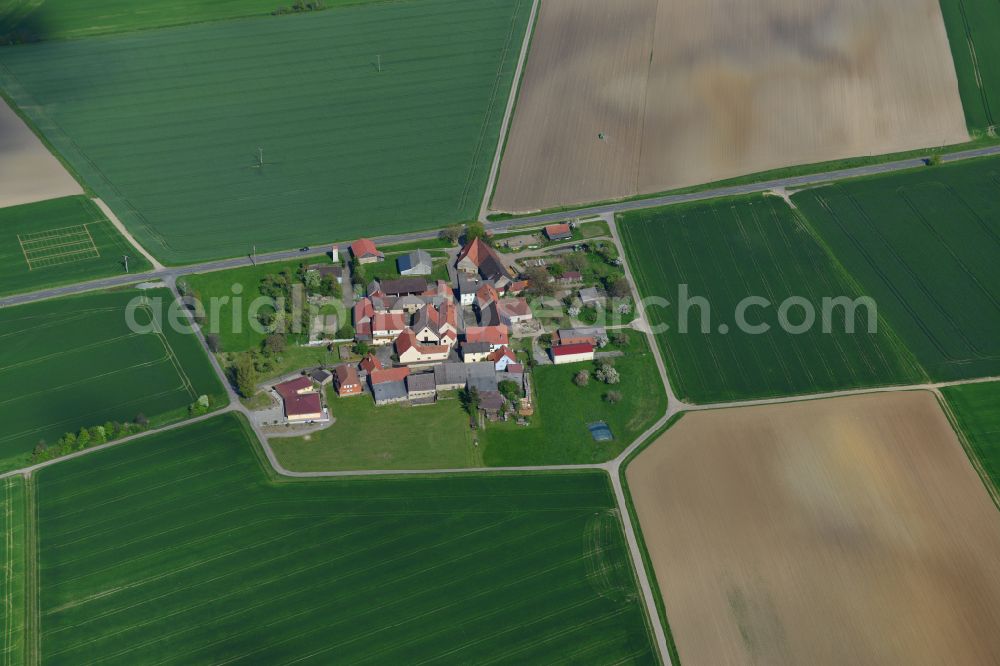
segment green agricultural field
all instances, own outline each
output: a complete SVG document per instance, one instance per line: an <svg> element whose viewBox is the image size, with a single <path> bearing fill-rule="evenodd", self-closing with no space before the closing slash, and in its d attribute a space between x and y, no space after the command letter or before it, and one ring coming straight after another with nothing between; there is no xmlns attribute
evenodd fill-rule
<svg viewBox="0 0 1000 666"><path fill-rule="evenodd" d="M187 407L202 395L208 395L218 403L227 398L196 336L175 332L165 319L159 333L132 333L125 319L128 302L143 293L168 305L172 295L165 288L143 292L128 290L84 295L34 303L0 310L0 384L6 388L0 402L0 420L5 424L0 439L0 470L25 465L27 456L41 439L52 445L63 433L104 424L108 421L130 421L141 412L155 424L187 416ZM136 323L147 326L152 321L153 307L143 307L135 311Z"/></svg>
<svg viewBox="0 0 1000 666"><path fill-rule="evenodd" d="M229 413L199 424L142 439L45 468L37 473L40 639L43 663L290 663L307 660L317 663L420 663L433 660L459 663L656 662L608 477L602 472L508 475L276 481L263 472L242 418Z"/></svg>
<svg viewBox="0 0 1000 666"><path fill-rule="evenodd" d="M368 394L339 398L330 388L328 402L335 421L330 427L306 437L270 439L271 446L283 466L292 471L366 470L375 469L430 469L479 467L483 464L479 450L473 446L468 417L456 398L442 399L432 405L414 407L399 405L376 406Z"/></svg>
<svg viewBox="0 0 1000 666"><path fill-rule="evenodd" d="M988 127L1000 124L1000 3L995 0L940 0L958 77L959 87L970 131L982 132Z"/></svg>
<svg viewBox="0 0 1000 666"><path fill-rule="evenodd" d="M1000 496L1000 382L973 384L944 388L942 392L970 449L978 468L992 486L991 491L995 497Z"/></svg>
<svg viewBox="0 0 1000 666"><path fill-rule="evenodd" d="M73 196L0 209L0 296L116 275L124 274L123 255L129 256L129 272L139 273L152 269L149 263L116 229L91 200L83 196Z"/></svg>
<svg viewBox="0 0 1000 666"><path fill-rule="evenodd" d="M3 536L0 549L0 624L3 628L0 641L0 664L6 666L27 663L25 638L26 630L25 624L27 599L25 593L27 571L26 567L25 520L26 513L25 500L25 481L22 475L0 479L0 526Z"/></svg>
<svg viewBox="0 0 1000 666"><path fill-rule="evenodd" d="M845 308L828 309L829 333L823 333L823 297L859 297L862 293L780 198L756 196L624 214L619 229L642 296L665 298L671 305L647 307L652 325L670 327L657 335L678 397L699 403L811 393L875 385L913 383L923 379L923 373L885 321L879 318L876 334L869 334L868 310L859 307L854 313L855 333L847 333ZM816 312L816 324L804 332L787 332L780 326L779 307L790 297L804 298ZM738 307L748 296L766 299L771 305L750 307L743 313L748 324L771 327L764 333L743 332L737 324ZM680 294L681 285L687 285L689 299L707 298L708 308L692 305L684 318ZM787 322L799 326L805 321L804 307L798 305L787 311ZM708 315L708 329L703 333L703 315Z"/></svg>
<svg viewBox="0 0 1000 666"><path fill-rule="evenodd" d="M794 201L850 273L877 302L881 313L933 379L944 380L1000 375L1000 227L1000 159L989 159L839 184L794 195Z"/></svg>
<svg viewBox="0 0 1000 666"><path fill-rule="evenodd" d="M357 237L432 228L473 218L482 198L531 5L530 0L423 0L350 6L297 16L253 18L0 49L0 85L94 191L112 207L141 244L166 263L182 263L247 253L254 244L259 252Z"/></svg>
<svg viewBox="0 0 1000 666"><path fill-rule="evenodd" d="M123 32L248 16L265 15L282 6L290 7L293 3L273 0L164 0L142 4L140 8L130 0L22 0L0 0L0 38L6 35L19 41L75 38L110 33ZM327 8L373 1L369 0L321 0Z"/></svg>
<svg viewBox="0 0 1000 666"><path fill-rule="evenodd" d="M667 412L666 395L652 354L643 335L632 332L625 356L613 359L621 377L621 384L607 385L591 378L586 388L573 384L573 376L581 370L591 372L595 369L592 363L537 366L532 373L536 411L529 426L520 426L513 422L489 423L478 433L485 463L490 466L506 466L598 463L612 459ZM595 442L587 428L587 424L604 420L610 427L615 439L609 442ZM602 398L609 390L622 393L622 401L612 405Z"/></svg>
<svg viewBox="0 0 1000 666"><path fill-rule="evenodd" d="M261 280L266 276L280 273L283 269L294 275L301 264L329 263L329 256L318 255L282 262L267 263L185 277L194 294L202 303L207 319L203 326L205 333L218 333L222 351L242 351L259 348L266 335L256 326L251 327L250 322L257 324L257 320L250 317L250 308L255 300L261 298L259 287ZM213 311L213 301L216 305Z"/></svg>

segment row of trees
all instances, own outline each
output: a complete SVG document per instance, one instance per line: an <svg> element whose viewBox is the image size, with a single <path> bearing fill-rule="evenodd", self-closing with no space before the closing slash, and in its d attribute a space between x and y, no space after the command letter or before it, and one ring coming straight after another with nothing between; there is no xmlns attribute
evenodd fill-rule
<svg viewBox="0 0 1000 666"><path fill-rule="evenodd" d="M281 15L323 10L327 8L322 0L297 0L290 6L281 6L272 11L272 15Z"/></svg>
<svg viewBox="0 0 1000 666"><path fill-rule="evenodd" d="M36 463L54 459L71 453L119 439L145 431L149 426L149 420L143 413L139 413L131 422L109 421L103 424L87 428L82 428L76 432L67 432L50 446L45 440L40 440L34 448L31 458L32 462Z"/></svg>

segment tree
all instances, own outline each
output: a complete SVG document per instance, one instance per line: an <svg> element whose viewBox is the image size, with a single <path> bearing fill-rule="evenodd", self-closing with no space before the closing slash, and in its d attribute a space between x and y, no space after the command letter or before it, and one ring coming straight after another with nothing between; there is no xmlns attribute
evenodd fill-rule
<svg viewBox="0 0 1000 666"><path fill-rule="evenodd" d="M346 324L337 330L335 334L335 338L343 340L349 339L353 339L355 335L355 330L350 324Z"/></svg>
<svg viewBox="0 0 1000 666"><path fill-rule="evenodd" d="M252 397L256 393L257 373L254 363L253 355L247 352L241 354L237 357L234 374L236 389L243 397L248 398Z"/></svg>
<svg viewBox="0 0 1000 666"><path fill-rule="evenodd" d="M483 223L477 221L468 223L465 228L465 242L469 243L476 239L481 239L484 241L488 241L488 237Z"/></svg>
<svg viewBox="0 0 1000 666"><path fill-rule="evenodd" d="M935 154L931 156L926 160L927 166L939 166L942 162L942 158L940 154Z"/></svg>
<svg viewBox="0 0 1000 666"><path fill-rule="evenodd" d="M608 291L611 296L617 298L623 298L629 296L631 292L630 286L627 280L623 275L609 281L607 287Z"/></svg>
<svg viewBox="0 0 1000 666"><path fill-rule="evenodd" d="M609 337L605 334L598 334L595 338L596 346L599 348L603 348L607 346L609 342Z"/></svg>
<svg viewBox="0 0 1000 666"><path fill-rule="evenodd" d="M547 269L550 274L555 277L558 278L563 276L565 272L565 269L562 264L556 262L548 265Z"/></svg>
<svg viewBox="0 0 1000 666"><path fill-rule="evenodd" d="M176 286L178 293L182 296L186 296L190 291L190 286L188 282L185 278L179 278L176 282Z"/></svg>
<svg viewBox="0 0 1000 666"><path fill-rule="evenodd" d="M303 282L308 292L315 292L320 289L323 277L318 270L312 269L304 271Z"/></svg>
<svg viewBox="0 0 1000 666"><path fill-rule="evenodd" d="M474 416L478 410L480 402L480 396L477 388L473 386L459 392L460 401L464 409L472 416Z"/></svg>
<svg viewBox="0 0 1000 666"><path fill-rule="evenodd" d="M107 433L104 426L95 426L89 429L91 445L99 445L107 442Z"/></svg>
<svg viewBox="0 0 1000 666"><path fill-rule="evenodd" d="M550 281L550 274L544 267L536 266L531 266L525 272L525 276L529 283L529 292L534 295L543 297L548 296L552 296L555 292L555 287L554 283Z"/></svg>
<svg viewBox="0 0 1000 666"><path fill-rule="evenodd" d="M47 448L47 444L44 439L40 439L37 443L33 450L32 455L34 460L39 460L46 455Z"/></svg>
<svg viewBox="0 0 1000 666"><path fill-rule="evenodd" d="M617 391L610 391L603 396L605 401L611 404L615 404L619 403L622 399L622 394Z"/></svg>
<svg viewBox="0 0 1000 666"><path fill-rule="evenodd" d="M563 257L562 261L568 270L581 272L587 269L589 265L589 263L584 253L573 253Z"/></svg>
<svg viewBox="0 0 1000 666"><path fill-rule="evenodd" d="M209 350L214 353L218 353L221 349L220 336L214 333L206 334L206 344Z"/></svg>
<svg viewBox="0 0 1000 666"><path fill-rule="evenodd" d="M459 224L455 225L452 225L443 229L439 233L439 238L447 241L453 244L457 243L461 237L463 232L463 227Z"/></svg>
<svg viewBox="0 0 1000 666"><path fill-rule="evenodd" d="M621 347L627 347L630 343L630 338L628 334L624 331L620 331L615 333L613 337L613 341L615 345Z"/></svg>
<svg viewBox="0 0 1000 666"><path fill-rule="evenodd" d="M81 450L87 448L91 442L91 438L89 430L85 428L81 428L76 438L76 446L77 450Z"/></svg>
<svg viewBox="0 0 1000 666"><path fill-rule="evenodd" d="M359 341L355 344L354 349L355 353L363 357L367 355L370 350L370 346L367 342L363 341Z"/></svg>
<svg viewBox="0 0 1000 666"><path fill-rule="evenodd" d="M575 375L573 380L576 385L581 387L585 387L589 384L590 374L585 371L578 371Z"/></svg>
<svg viewBox="0 0 1000 666"><path fill-rule="evenodd" d="M516 404L522 396L521 388L518 383L510 380L506 380L499 382L499 391L505 398L513 404Z"/></svg>
<svg viewBox="0 0 1000 666"><path fill-rule="evenodd" d="M620 383L620 376L618 370L610 366L605 366L598 369L595 374L598 380L610 385Z"/></svg>
<svg viewBox="0 0 1000 666"><path fill-rule="evenodd" d="M268 335L263 342L263 348L266 353L274 355L280 354L286 349L286 339L283 334L273 333Z"/></svg>
<svg viewBox="0 0 1000 666"><path fill-rule="evenodd" d="M340 282L333 274L324 275L317 290L320 295L335 298L340 298L341 294L341 289Z"/></svg>

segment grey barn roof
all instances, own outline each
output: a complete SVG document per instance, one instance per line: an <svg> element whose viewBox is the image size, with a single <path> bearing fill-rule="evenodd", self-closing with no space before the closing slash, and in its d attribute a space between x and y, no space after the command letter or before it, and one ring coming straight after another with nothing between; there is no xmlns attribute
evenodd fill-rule
<svg viewBox="0 0 1000 666"><path fill-rule="evenodd" d="M375 385L372 389L374 398L376 402L380 402L390 400L406 398L408 394L404 380L396 382L387 382Z"/></svg>

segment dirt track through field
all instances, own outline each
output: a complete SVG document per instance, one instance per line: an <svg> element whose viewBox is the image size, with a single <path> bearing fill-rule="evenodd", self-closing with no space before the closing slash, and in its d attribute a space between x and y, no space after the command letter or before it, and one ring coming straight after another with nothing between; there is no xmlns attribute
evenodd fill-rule
<svg viewBox="0 0 1000 666"><path fill-rule="evenodd" d="M0 98L0 207L5 207L60 197L81 194L83 189L8 105L4 99Z"/></svg>
<svg viewBox="0 0 1000 666"><path fill-rule="evenodd" d="M526 211L657 192L788 166L965 142L968 138L955 72L938 0L672 0L545 0L542 5L492 206L494 210Z"/></svg>
<svg viewBox="0 0 1000 666"><path fill-rule="evenodd" d="M931 392L903 392L688 414L630 465L627 476L682 664L760 663L775 664L996 664L1000 658L1000 517Z"/></svg>

